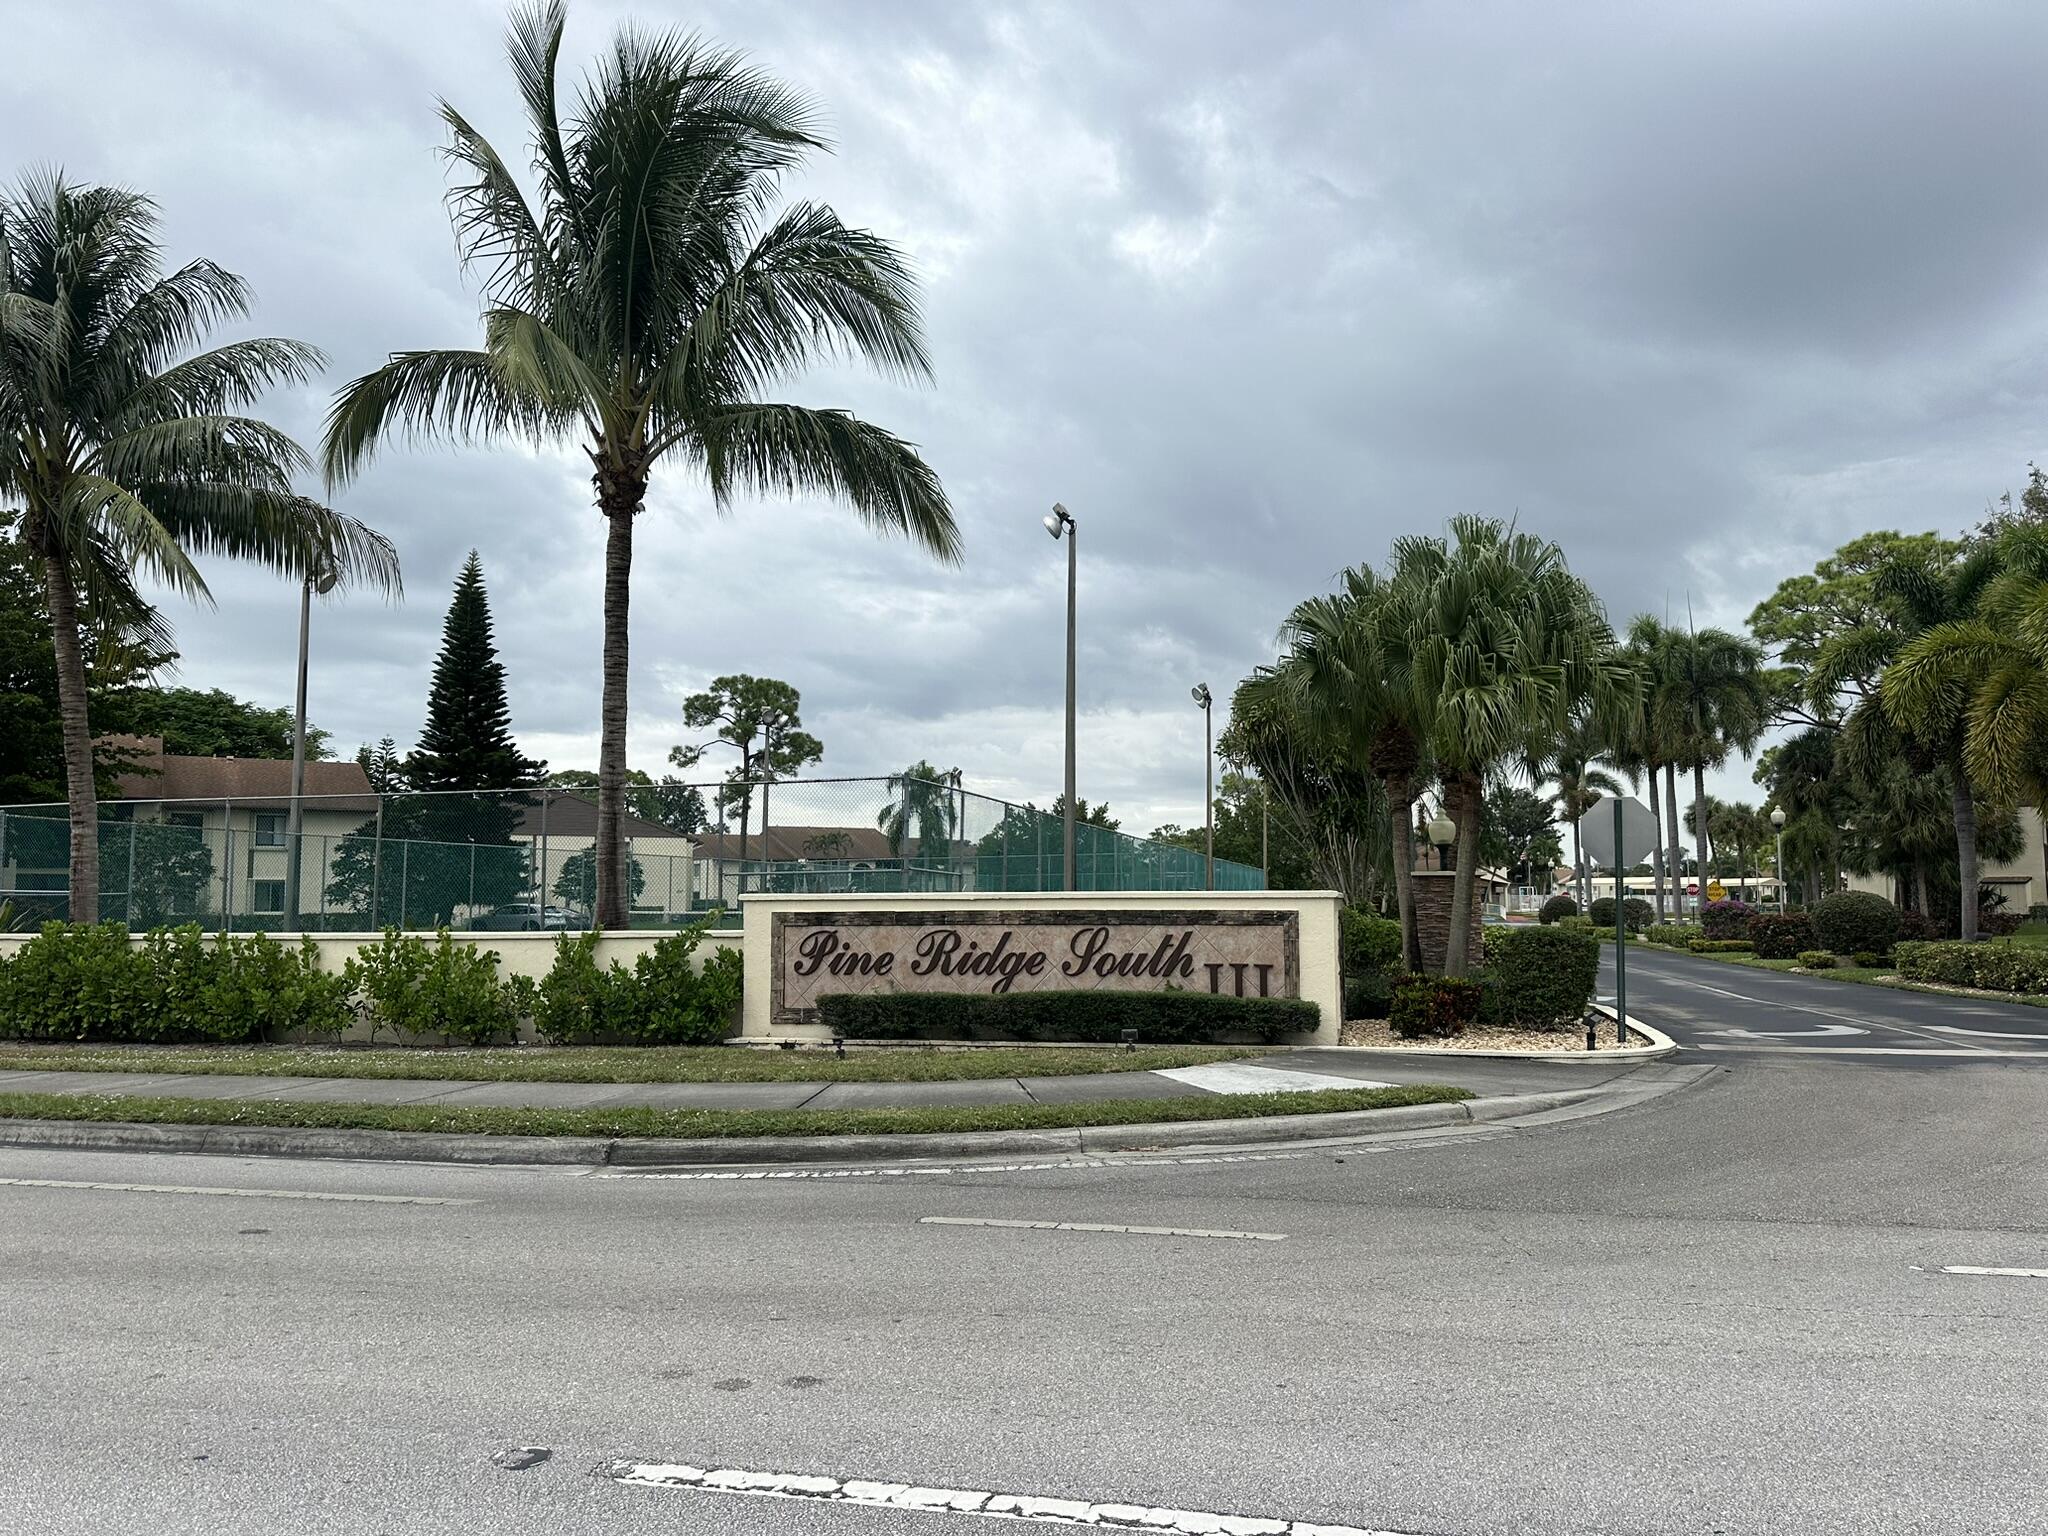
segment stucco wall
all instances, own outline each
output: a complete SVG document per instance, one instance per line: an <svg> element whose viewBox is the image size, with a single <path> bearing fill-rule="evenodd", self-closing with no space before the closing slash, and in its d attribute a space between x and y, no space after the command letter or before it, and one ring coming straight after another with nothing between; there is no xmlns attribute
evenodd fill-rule
<svg viewBox="0 0 2048 1536"><path fill-rule="evenodd" d="M862 896L827 895L751 897L747 902L743 1036L823 1038L830 1034L823 1026L773 1024L771 936L774 914L792 912L902 913L908 922L929 922L949 911L966 912L1072 910L1078 912L1165 910L1280 911L1298 914L1301 997L1318 1004L1320 1023L1315 1042L1335 1044L1342 1021L1342 994L1337 917L1343 900L1336 892L1262 891L1240 892L1083 892L959 892Z"/></svg>

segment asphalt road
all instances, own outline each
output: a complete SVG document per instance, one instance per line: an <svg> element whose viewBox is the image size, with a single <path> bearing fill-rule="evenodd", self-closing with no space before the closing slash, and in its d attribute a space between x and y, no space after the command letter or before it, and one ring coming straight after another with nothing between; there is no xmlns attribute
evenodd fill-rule
<svg viewBox="0 0 2048 1536"><path fill-rule="evenodd" d="M1117 1164L756 1180L12 1151L0 1155L1 1183L0 1528L38 1532L270 1533L965 1533L1003 1529L981 1518L621 1485L596 1470L620 1458L1241 1514L1421 1533L2040 1533L2047 1472L2048 1279L1943 1273L1943 1265L2048 1269L2048 1063L2023 1056L1865 1056L1752 1040L1742 1050L1692 1053L1715 1068L1698 1085L1600 1117L1224 1162L1174 1155ZM1784 1005L1731 1002L1718 1020L1688 979L1760 996L1767 983L1740 969L1674 957L1642 964L1630 1006L1709 1044L1708 1030L1771 1023ZM1279 1240L930 1224L928 1217L1226 1230ZM433 1204L70 1187L89 1181L468 1202ZM1895 994L1833 985L1820 1006L1890 1011ZM490 1460L509 1445L547 1447L551 1459L516 1472Z"/></svg>

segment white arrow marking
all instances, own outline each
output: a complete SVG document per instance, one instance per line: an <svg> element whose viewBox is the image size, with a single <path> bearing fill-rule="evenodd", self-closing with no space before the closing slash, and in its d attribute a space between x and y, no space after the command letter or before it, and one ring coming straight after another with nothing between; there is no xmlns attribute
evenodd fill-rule
<svg viewBox="0 0 2048 1536"><path fill-rule="evenodd" d="M1984 1038L2041 1042L2048 1038L2039 1033L2013 1032L2000 1032L1968 1029L1955 1026L1930 1025L1925 1027L1933 1031L1944 1034Z"/></svg>
<svg viewBox="0 0 2048 1536"><path fill-rule="evenodd" d="M1762 1039L1789 1039L1851 1036L1867 1034L1868 1030L1854 1026L1834 1024L1819 1026L1810 1030L1787 1031L1761 1031L1738 1027L1704 1032L1723 1036Z"/></svg>

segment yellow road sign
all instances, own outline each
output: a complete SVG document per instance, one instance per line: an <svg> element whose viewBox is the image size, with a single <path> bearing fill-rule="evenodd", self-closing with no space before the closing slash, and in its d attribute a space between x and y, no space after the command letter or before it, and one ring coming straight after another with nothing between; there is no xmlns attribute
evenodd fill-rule
<svg viewBox="0 0 2048 1536"><path fill-rule="evenodd" d="M1727 893L1725 886L1717 880L1713 880L1706 888L1706 894L1709 901L1718 902L1726 899Z"/></svg>

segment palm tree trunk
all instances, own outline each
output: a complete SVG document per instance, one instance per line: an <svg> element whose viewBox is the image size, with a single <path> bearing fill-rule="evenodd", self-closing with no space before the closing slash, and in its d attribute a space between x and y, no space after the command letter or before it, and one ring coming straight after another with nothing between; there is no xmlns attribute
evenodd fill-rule
<svg viewBox="0 0 2048 1536"><path fill-rule="evenodd" d="M1912 866L1911 881L1911 888L1914 910L1924 917L1928 915L1928 899L1926 867L1924 861L1916 858Z"/></svg>
<svg viewBox="0 0 2048 1536"><path fill-rule="evenodd" d="M1653 764L1648 767L1648 804L1653 820L1653 848L1651 856L1656 919L1660 924L1666 921L1665 889L1665 869L1666 861L1662 845L1663 818L1657 780L1657 767Z"/></svg>
<svg viewBox="0 0 2048 1536"><path fill-rule="evenodd" d="M1414 847L1413 822L1414 789L1406 775L1388 775L1385 781L1392 845L1392 857L1397 914L1402 930L1403 968L1412 973L1421 973L1422 965L1415 909L1413 878Z"/></svg>
<svg viewBox="0 0 2048 1536"><path fill-rule="evenodd" d="M86 676L80 643L76 595L67 563L57 555L45 555L45 573L61 720L69 818L69 921L95 924L99 919L97 814Z"/></svg>
<svg viewBox="0 0 2048 1536"><path fill-rule="evenodd" d="M1667 847L1667 862L1672 885L1674 915L1682 921L1684 914L1682 879L1682 856L1679 838L1681 823L1679 818L1676 791L1676 762L1665 763L1666 833L1669 840Z"/></svg>
<svg viewBox="0 0 2048 1536"><path fill-rule="evenodd" d="M1457 826L1455 869L1449 931L1446 947L1445 976L1455 978L1465 978L1470 964L1469 926L1472 919L1483 788L1477 776L1460 776L1454 783L1455 818Z"/></svg>
<svg viewBox="0 0 2048 1536"><path fill-rule="evenodd" d="M602 685L597 828L595 837L596 889L593 926L599 930L626 928L628 917L621 820L625 788L628 703L630 579L634 521L646 486L643 479L636 484L613 481L600 473L601 503L608 523L603 598Z"/></svg>
<svg viewBox="0 0 2048 1536"><path fill-rule="evenodd" d="M1588 910L1590 903L1586 877L1586 868L1581 843L1580 820L1575 818L1572 824L1573 834L1573 864L1580 897L1580 909L1582 913Z"/></svg>
<svg viewBox="0 0 2048 1536"><path fill-rule="evenodd" d="M1953 786L1952 799L1958 854L1960 937L1967 942L1978 937L1980 864L1978 850L1977 812L1965 767L1959 753L1952 755L1950 766Z"/></svg>
<svg viewBox="0 0 2048 1536"><path fill-rule="evenodd" d="M1693 765L1696 862L1703 900L1708 877L1708 824L1703 763Z"/></svg>

